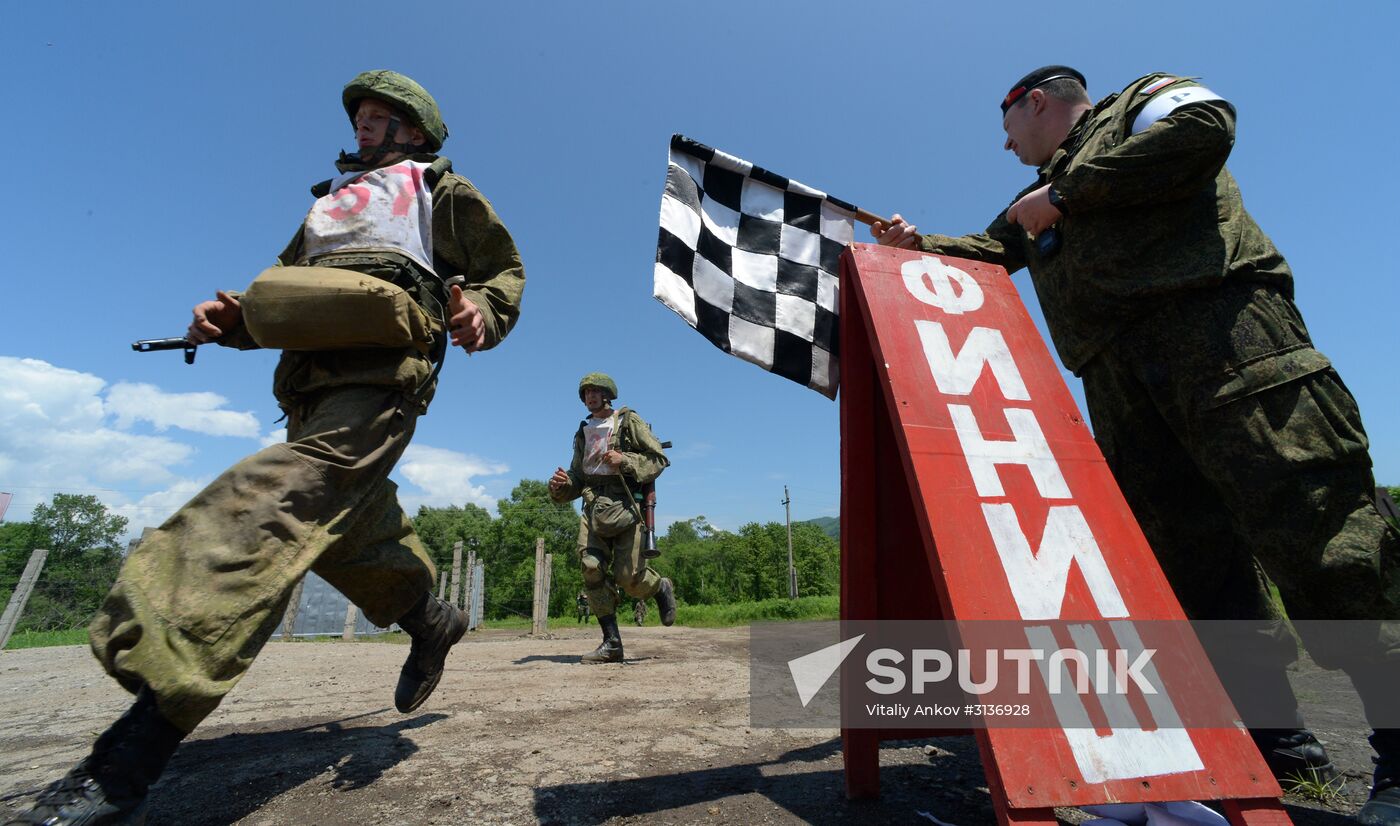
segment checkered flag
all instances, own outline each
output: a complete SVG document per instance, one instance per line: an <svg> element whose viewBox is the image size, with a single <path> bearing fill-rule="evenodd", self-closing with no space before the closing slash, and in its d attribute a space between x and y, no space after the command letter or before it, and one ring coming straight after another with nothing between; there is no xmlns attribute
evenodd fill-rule
<svg viewBox="0 0 1400 826"><path fill-rule="evenodd" d="M858 208L826 194L679 135L673 135L660 214L660 228L654 276L654 296L721 349L834 398L839 381L837 334L838 258L843 248L853 240L853 220Z"/></svg>

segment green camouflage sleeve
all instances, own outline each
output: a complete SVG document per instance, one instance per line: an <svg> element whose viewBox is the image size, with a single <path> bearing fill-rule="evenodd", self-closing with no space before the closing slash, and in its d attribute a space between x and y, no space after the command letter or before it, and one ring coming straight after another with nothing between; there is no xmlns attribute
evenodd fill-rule
<svg viewBox="0 0 1400 826"><path fill-rule="evenodd" d="M1003 210L983 233L955 237L937 234L924 235L921 239L921 249L925 252L962 258L1002 266L1010 274L1025 266L1025 233L1019 226L1008 223Z"/></svg>
<svg viewBox="0 0 1400 826"><path fill-rule="evenodd" d="M1235 117L1233 107L1225 101L1213 100L1184 106L1136 134L1127 137L1108 152L1081 161L1067 173L1053 182L1054 189L1071 215L1179 199L1212 182L1227 160L1234 142Z"/></svg>
<svg viewBox="0 0 1400 826"><path fill-rule="evenodd" d="M465 296L476 304L481 311L485 326L485 340L481 349L491 349L507 336L519 317L525 278L524 270L514 241L488 200L466 179L456 174L447 174L434 191L433 224L434 256L444 279L460 274L466 277Z"/></svg>
<svg viewBox="0 0 1400 826"><path fill-rule="evenodd" d="M240 315L239 321L233 328L223 331L223 335L214 341L217 345L242 350L261 349L248 331ZM239 291L224 291L235 300L241 301L243 293Z"/></svg>
<svg viewBox="0 0 1400 826"><path fill-rule="evenodd" d="M255 342L241 319L233 329L227 331L214 342L222 346L234 348L241 350L260 349L260 345ZM282 253L279 254L273 266L291 266L299 254L303 236L303 227L298 227L297 231ZM225 291L236 299L241 299L242 291Z"/></svg>
<svg viewBox="0 0 1400 826"><path fill-rule="evenodd" d="M575 435L573 442L573 453L568 472L569 483L558 491L550 491L550 498L556 502L568 502L580 496L583 490L582 477L583 442L581 429Z"/></svg>
<svg viewBox="0 0 1400 826"><path fill-rule="evenodd" d="M664 454L662 447L645 421L633 411L627 410L619 420L621 444L629 449L622 451L624 457L621 469L624 474L642 484L655 480L670 463Z"/></svg>
<svg viewBox="0 0 1400 826"><path fill-rule="evenodd" d="M292 266L299 257L303 239L304 225L299 226L295 234L283 251L278 256L277 261L277 265L284 266Z"/></svg>

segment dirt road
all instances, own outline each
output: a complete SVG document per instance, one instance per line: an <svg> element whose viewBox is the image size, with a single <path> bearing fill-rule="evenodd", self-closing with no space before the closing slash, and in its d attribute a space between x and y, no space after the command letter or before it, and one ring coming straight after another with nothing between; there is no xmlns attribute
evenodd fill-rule
<svg viewBox="0 0 1400 826"><path fill-rule="evenodd" d="M621 666L581 666L576 656L595 645L596 626L562 628L550 639L531 639L516 632L488 631L455 648L440 688L421 710L405 717L392 710L392 690L406 647L393 643L271 643L233 694L180 750L152 796L151 824L326 824L929 823L921 811L958 826L991 823L993 814L974 742L963 737L889 743L882 752L882 798L868 803L844 799L839 744L835 730L762 730L748 727L747 629L624 628L629 661ZM102 672L83 646L4 652L0 659L0 816L27 806L26 792L62 774L130 701ZM1340 826L1365 798L1370 768L1355 698L1337 675L1306 668L1294 676L1313 726L1351 777L1331 812L1306 801L1288 799L1290 815L1301 826ZM1076 823L1083 815L1062 810L1062 823Z"/></svg>

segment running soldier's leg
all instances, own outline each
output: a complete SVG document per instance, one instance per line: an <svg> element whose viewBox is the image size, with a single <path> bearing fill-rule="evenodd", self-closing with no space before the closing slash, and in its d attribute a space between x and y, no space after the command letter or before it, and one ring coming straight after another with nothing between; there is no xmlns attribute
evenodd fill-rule
<svg viewBox="0 0 1400 826"><path fill-rule="evenodd" d="M644 527L640 522L631 529L611 539L613 559L612 568L617 585L631 597L638 599L649 599L655 594L660 584L661 577L647 565L647 561L642 556Z"/></svg>
<svg viewBox="0 0 1400 826"><path fill-rule="evenodd" d="M608 574L612 565L612 550L608 541L599 537L589 529L586 518L580 520L578 544L584 588L593 614L600 619L615 614L618 599L616 588Z"/></svg>
<svg viewBox="0 0 1400 826"><path fill-rule="evenodd" d="M277 624L292 587L321 556L345 538L367 498L376 495L409 440L416 414L400 411L401 390L382 387L348 386L327 389L313 397L288 423L289 442L262 449L225 472L136 547L90 628L92 650L104 667L130 691L147 684L155 694L161 715L187 732L193 729L240 679Z"/></svg>
<svg viewBox="0 0 1400 826"><path fill-rule="evenodd" d="M436 576L435 568L411 522L397 500L395 483L385 478L365 499L343 537L316 560L311 569L355 603L375 626L386 627L395 622L431 589Z"/></svg>

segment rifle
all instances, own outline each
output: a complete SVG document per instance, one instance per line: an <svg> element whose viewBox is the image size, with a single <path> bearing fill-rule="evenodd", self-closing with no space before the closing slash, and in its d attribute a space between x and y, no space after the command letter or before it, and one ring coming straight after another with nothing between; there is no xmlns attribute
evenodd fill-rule
<svg viewBox="0 0 1400 826"><path fill-rule="evenodd" d="M645 559L659 558L661 552L656 548L655 535L655 518L656 494L655 481L644 484L640 491L643 497L644 507L644 515L645 539L641 556ZM673 445L669 440L660 444L665 449L669 449Z"/></svg>
<svg viewBox="0 0 1400 826"><path fill-rule="evenodd" d="M132 350L139 352L148 352L179 349L184 349L184 362L193 365L198 346L184 337L159 339L141 340L132 343Z"/></svg>

